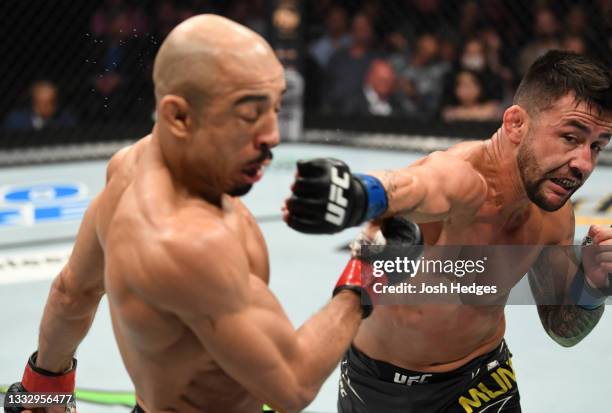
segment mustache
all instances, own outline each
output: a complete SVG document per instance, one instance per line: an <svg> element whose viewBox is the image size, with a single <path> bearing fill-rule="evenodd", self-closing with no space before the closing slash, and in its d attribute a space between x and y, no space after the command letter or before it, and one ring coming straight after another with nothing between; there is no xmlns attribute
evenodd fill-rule
<svg viewBox="0 0 612 413"><path fill-rule="evenodd" d="M261 154L251 163L262 163L265 161L270 160L270 162L273 158L273 154L270 148L266 145L262 145L261 148Z"/></svg>
<svg viewBox="0 0 612 413"><path fill-rule="evenodd" d="M556 178L565 177L571 177L577 180L580 186L584 183L584 177L583 173L579 171L574 169L570 169L569 174L561 174L561 176L560 176L554 172L550 172L545 175L544 179Z"/></svg>

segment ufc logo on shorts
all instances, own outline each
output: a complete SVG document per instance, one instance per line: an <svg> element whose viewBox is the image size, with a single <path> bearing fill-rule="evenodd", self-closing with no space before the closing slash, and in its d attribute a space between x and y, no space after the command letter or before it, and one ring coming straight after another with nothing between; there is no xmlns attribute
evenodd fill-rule
<svg viewBox="0 0 612 413"><path fill-rule="evenodd" d="M412 386L414 384L421 384L425 383L428 378L432 376L431 374L426 374L414 376L407 376L403 374L396 372L394 378L394 382L400 384L404 384L408 386Z"/></svg>
<svg viewBox="0 0 612 413"><path fill-rule="evenodd" d="M344 196L343 190L348 190L350 183L350 176L348 172L345 172L341 178L338 174L338 169L335 167L331 167L331 180L332 184L330 188L329 197L329 201L327 205L327 212L325 216L325 220L335 225L340 226L344 220L348 201Z"/></svg>

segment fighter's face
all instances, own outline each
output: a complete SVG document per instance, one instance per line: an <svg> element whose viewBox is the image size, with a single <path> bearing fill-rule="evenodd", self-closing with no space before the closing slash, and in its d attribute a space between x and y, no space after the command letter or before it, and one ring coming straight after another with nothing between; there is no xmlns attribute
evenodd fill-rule
<svg viewBox="0 0 612 413"><path fill-rule="evenodd" d="M256 182L261 179L264 167L268 165L272 158L271 148L275 147L280 141L277 119L277 114L280 109L282 95L285 88L284 74L280 63L272 66L265 77L260 74L259 78L246 78L235 79L234 85L225 89L219 98L207 105L206 114L202 120L200 135L197 139L202 147L202 151L208 151L212 148L214 152L208 154L202 162L211 163L207 176L215 176L215 185L225 193L235 196L245 195Z"/></svg>
<svg viewBox="0 0 612 413"><path fill-rule="evenodd" d="M538 113L531 117L527 135L520 144L517 158L520 174L529 199L545 211L555 211L562 207L569 198L586 180L594 169L600 151L609 143L612 132L612 113L608 112L599 113L597 109L588 107L585 103L576 104L573 96L569 95L560 99L551 107Z"/></svg>

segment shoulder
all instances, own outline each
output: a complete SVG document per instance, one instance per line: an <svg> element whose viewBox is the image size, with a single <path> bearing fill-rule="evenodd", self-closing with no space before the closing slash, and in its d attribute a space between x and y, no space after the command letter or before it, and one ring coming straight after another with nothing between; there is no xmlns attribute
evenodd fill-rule
<svg viewBox="0 0 612 413"><path fill-rule="evenodd" d="M147 248L146 275L138 284L143 294L168 311L186 314L221 311L226 311L236 305L241 305L247 301L247 288L249 281L249 270L248 259L240 241L219 217L209 211L201 211L194 208L185 208L158 225L157 232Z"/></svg>
<svg viewBox="0 0 612 413"><path fill-rule="evenodd" d="M151 135L148 135L135 143L124 147L120 149L112 156L107 165L107 183L117 171L121 169L121 167L127 163L133 165L132 161L133 157L137 157L151 141Z"/></svg>
<svg viewBox="0 0 612 413"><path fill-rule="evenodd" d="M445 170L451 178L454 177L461 180L465 180L471 184L484 185L486 188L486 181L476 166L478 162L479 155L480 142L463 142L452 147L445 151L438 151L434 152L417 162L416 164L436 166Z"/></svg>
<svg viewBox="0 0 612 413"><path fill-rule="evenodd" d="M484 152L484 141L464 141L454 145L444 152L450 156L453 156L464 160L468 162L473 163L477 159L481 157Z"/></svg>
<svg viewBox="0 0 612 413"><path fill-rule="evenodd" d="M459 199L464 201L464 206L468 206L472 209L479 209L486 198L488 187L487 181L477 167L481 154L482 142L476 141L471 141L458 144L445 151L435 152L436 162L447 171L448 179L446 184L457 186L460 195Z"/></svg>
<svg viewBox="0 0 612 413"><path fill-rule="evenodd" d="M235 272L239 270L248 270L248 264L242 243L239 238L224 222L217 213L193 207L183 209L170 219L159 239L159 245L163 250L173 268L169 269L184 276L213 277L217 276L217 271L222 270L228 278L239 278L245 274Z"/></svg>
<svg viewBox="0 0 612 413"><path fill-rule="evenodd" d="M131 145L124 147L119 150L112 156L107 165L106 174L106 182L108 183L112 177L122 164L124 159L129 151L133 148L134 145Z"/></svg>

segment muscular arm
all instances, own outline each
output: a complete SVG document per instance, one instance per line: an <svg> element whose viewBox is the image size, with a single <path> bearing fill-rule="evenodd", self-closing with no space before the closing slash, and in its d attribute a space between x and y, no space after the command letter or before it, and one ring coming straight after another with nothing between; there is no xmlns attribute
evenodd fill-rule
<svg viewBox="0 0 612 413"><path fill-rule="evenodd" d="M571 210L571 223L569 227L568 234L561 245L545 248L529 272L529 282L538 306L538 313L543 326L548 335L555 341L565 347L574 346L587 336L598 323L604 311L604 306L589 310L573 304L562 304L567 302L568 289L572 282L578 268L578 261L573 252L573 248L568 246L573 243L574 231L574 214Z"/></svg>
<svg viewBox="0 0 612 413"><path fill-rule="evenodd" d="M248 260L238 240L217 224L207 225L206 235L180 231L185 235L184 242L172 236L166 247L165 274L175 274L156 286L146 285L146 292L169 311L173 312L188 325L220 367L258 399L284 412L300 411L311 401L327 376L331 373L356 333L361 317L360 299L357 295L348 291L340 293L324 308L306 322L299 330L295 331L279 303L262 280L249 273Z"/></svg>
<svg viewBox="0 0 612 413"><path fill-rule="evenodd" d="M451 216L468 215L475 213L479 208L486 197L487 185L481 174L473 168L471 164L455 156L440 152L436 152L406 168L393 171L385 171L372 174L382 182L387 194L388 204L387 216L399 214L415 222L429 222L443 220Z"/></svg>
<svg viewBox="0 0 612 413"><path fill-rule="evenodd" d="M78 345L86 335L91 325L100 300L104 293L104 255L96 232L96 217L98 212L99 196L92 201L84 215L69 261L52 283L40 326L37 365L45 370L60 372L70 368L72 358ZM126 147L115 154L108 164L106 180L109 182L129 147Z"/></svg>
<svg viewBox="0 0 612 413"><path fill-rule="evenodd" d="M96 235L95 226L95 218L98 202L97 197L91 204L84 215L70 259L52 284L40 326L37 365L42 368L50 371L61 372L70 368L72 359L78 345L83 339L90 327L98 305L104 292L103 279L103 254Z"/></svg>

